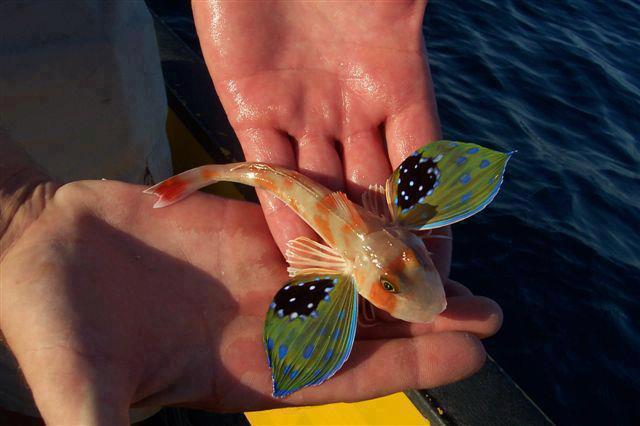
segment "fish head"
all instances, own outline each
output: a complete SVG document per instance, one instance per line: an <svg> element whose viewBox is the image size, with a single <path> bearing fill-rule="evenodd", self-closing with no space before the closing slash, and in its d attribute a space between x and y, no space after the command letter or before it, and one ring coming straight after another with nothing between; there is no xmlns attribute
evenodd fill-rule
<svg viewBox="0 0 640 426"><path fill-rule="evenodd" d="M359 293L375 306L388 312L396 318L411 322L429 323L446 308L446 299L441 279L421 239L406 230L390 228L373 232L364 237L361 252L356 256L353 266L353 272Z"/></svg>

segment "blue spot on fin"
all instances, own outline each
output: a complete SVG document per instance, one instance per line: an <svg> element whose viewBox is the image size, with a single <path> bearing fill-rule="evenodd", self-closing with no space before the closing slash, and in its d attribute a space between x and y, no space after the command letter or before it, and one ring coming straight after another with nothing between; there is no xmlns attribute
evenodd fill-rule
<svg viewBox="0 0 640 426"><path fill-rule="evenodd" d="M329 349L326 353L324 357L324 360L330 360L333 355L333 349Z"/></svg>
<svg viewBox="0 0 640 426"><path fill-rule="evenodd" d="M305 348L303 354L303 358L305 359L309 359L313 353L315 346L314 344L310 343Z"/></svg>
<svg viewBox="0 0 640 426"><path fill-rule="evenodd" d="M280 345L278 354L281 359L285 357L288 351L288 347L286 345L282 344L283 345Z"/></svg>

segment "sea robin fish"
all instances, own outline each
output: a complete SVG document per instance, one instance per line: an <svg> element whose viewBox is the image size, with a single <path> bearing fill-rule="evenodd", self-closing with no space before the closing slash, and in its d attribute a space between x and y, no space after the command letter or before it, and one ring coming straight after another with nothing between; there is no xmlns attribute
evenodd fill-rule
<svg viewBox="0 0 640 426"><path fill-rule="evenodd" d="M386 181L386 186L372 186L363 196L363 206L353 203L343 192L334 192L295 171L262 163L241 163L203 166L184 172L144 191L160 197L153 207L165 207L187 196L200 188L219 181L237 182L268 190L283 201L317 232L326 245L301 236L289 242L286 254L291 278L276 294L267 312L264 337L268 360L272 372L274 397L284 397L306 386L318 385L332 376L348 358L354 341L358 314L358 294L395 317L410 322L430 322L446 308L446 300L441 281L422 240L413 232L430 230L460 221L478 212L488 205L498 192L510 153L501 153L473 144L439 140L419 149L405 160Z"/></svg>

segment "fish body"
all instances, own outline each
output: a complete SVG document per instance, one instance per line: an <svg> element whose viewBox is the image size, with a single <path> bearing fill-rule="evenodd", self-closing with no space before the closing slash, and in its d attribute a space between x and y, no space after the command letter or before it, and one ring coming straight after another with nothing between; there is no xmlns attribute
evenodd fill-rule
<svg viewBox="0 0 640 426"><path fill-rule="evenodd" d="M244 184L269 191L281 200L317 232L319 236L333 248L346 255L361 238L362 234L379 227L380 220L370 215L357 223L359 216L349 217L336 209L338 200L330 195L334 193L322 185L295 171L264 163L244 162L239 163L216 165L206 165L193 169L171 178L151 188L146 192L157 194L159 198L154 207L163 207L182 199L197 189L219 181L229 181ZM357 208L349 200L345 201L350 207Z"/></svg>
<svg viewBox="0 0 640 426"><path fill-rule="evenodd" d="M429 257L422 241L410 233L397 229L378 216L352 202L342 192L334 192L298 172L263 163L244 162L231 164L201 166L173 177L149 189L148 192L160 195L155 207L164 207L181 199L200 188L219 181L228 181L245 184L269 191L295 211L324 241L331 250L326 251L334 256L334 264L329 265L329 258L312 259L306 256L302 268L295 268L293 275L330 274L340 274L352 276L357 291L375 306L398 318L414 322L431 322L436 315L444 310L446 303L439 275ZM383 276L396 290L390 292L380 285ZM295 257L296 243L288 251L288 258Z"/></svg>
<svg viewBox="0 0 640 426"><path fill-rule="evenodd" d="M385 188L373 185L363 197L363 207L350 201L344 193L332 191L309 178L294 171L263 163L241 163L203 166L175 176L144 191L159 197L154 207L164 207L176 202L200 188L219 181L237 182L269 191L285 203L316 231L325 244L301 237L289 242L286 254L291 280L277 293L269 307L265 327L265 345L274 383L274 396L283 397L303 387L319 384L333 375L348 358L355 336L359 294L379 308L400 319L413 322L431 322L447 305L440 277L422 241L414 232L433 229L461 220L483 209L497 194L510 153L504 154L473 144L439 140L422 148L405 160L388 179Z"/></svg>

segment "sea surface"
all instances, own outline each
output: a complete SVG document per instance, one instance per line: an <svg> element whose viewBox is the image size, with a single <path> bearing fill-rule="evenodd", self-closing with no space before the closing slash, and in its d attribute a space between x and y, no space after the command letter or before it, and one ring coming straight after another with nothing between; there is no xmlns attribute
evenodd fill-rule
<svg viewBox="0 0 640 426"><path fill-rule="evenodd" d="M502 150L519 150L509 165L503 189L489 209L454 227L454 260L452 276L476 292L499 301L505 313L505 323L499 334L485 342L490 354L553 420L560 424L640 424L640 2L635 0L589 1L458 1L430 0L423 29L425 35L445 138L475 142ZM174 2L164 18L185 40L198 49L189 7Z"/></svg>

